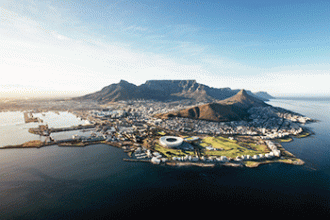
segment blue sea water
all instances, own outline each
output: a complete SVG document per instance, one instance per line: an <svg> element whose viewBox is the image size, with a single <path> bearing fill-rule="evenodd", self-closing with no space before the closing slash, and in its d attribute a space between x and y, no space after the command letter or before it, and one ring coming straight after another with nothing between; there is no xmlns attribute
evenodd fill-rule
<svg viewBox="0 0 330 220"><path fill-rule="evenodd" d="M316 134L302 139L296 139L292 142L283 144L285 148L307 163L302 166L298 166L283 164L275 164L263 165L253 169L244 168L222 167L209 168L160 166L147 163L125 162L121 159L128 156L120 149L105 145L96 145L79 148L72 147L68 148L53 146L36 149L0 149L0 219L104 219L153 218L173 218L210 217L223 218L228 215L232 218L243 217L315 217L330 214L330 135L329 137L330 120L329 101L311 100L293 100L277 99L270 101L270 104L291 110L319 120L319 122L305 125Z"/></svg>

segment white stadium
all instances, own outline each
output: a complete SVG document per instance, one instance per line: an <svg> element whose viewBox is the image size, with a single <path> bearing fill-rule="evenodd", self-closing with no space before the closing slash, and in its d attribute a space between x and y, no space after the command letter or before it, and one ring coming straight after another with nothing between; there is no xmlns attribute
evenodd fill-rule
<svg viewBox="0 0 330 220"><path fill-rule="evenodd" d="M162 146L170 148L175 148L181 146L183 142L183 138L179 137L171 136L164 136L160 138L159 141Z"/></svg>

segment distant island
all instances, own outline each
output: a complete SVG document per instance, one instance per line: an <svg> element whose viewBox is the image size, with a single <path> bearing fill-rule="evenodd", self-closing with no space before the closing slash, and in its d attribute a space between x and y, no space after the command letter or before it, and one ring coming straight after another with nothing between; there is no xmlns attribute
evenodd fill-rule
<svg viewBox="0 0 330 220"><path fill-rule="evenodd" d="M174 166L238 166L255 167L261 164L279 162L300 165L304 163L282 147L281 142L292 141L292 137L306 137L312 133L302 125L314 120L294 112L266 104L265 99L274 98L265 92L252 93L243 89L239 90L232 90L228 88L212 88L198 83L194 80L151 80L139 86L121 80L119 83L107 86L97 92L76 98L65 100L36 102L34 110L24 113L26 122L41 121L32 114L36 112L50 111L49 107L58 111L66 108L78 117L90 121L88 125L65 128L50 128L45 125L29 129L29 132L46 137L45 141L32 141L19 145L4 146L3 148L27 148L54 145L65 147L82 147L92 144L106 144L122 148L131 157L125 161L149 162ZM55 139L51 137L51 133L62 132L72 132L77 130L88 131L94 135L74 135L70 138L64 139ZM34 108L30 101L25 107Z"/></svg>

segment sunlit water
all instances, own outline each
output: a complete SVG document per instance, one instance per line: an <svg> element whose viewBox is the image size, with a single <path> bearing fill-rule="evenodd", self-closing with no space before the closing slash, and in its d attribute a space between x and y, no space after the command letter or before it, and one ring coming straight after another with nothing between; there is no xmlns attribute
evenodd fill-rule
<svg viewBox="0 0 330 220"><path fill-rule="evenodd" d="M277 217L313 217L329 215L330 205L330 163L329 158L330 138L328 134L329 128L329 102L277 100L273 100L270 104L286 108L319 120L321 122L305 125L314 131L315 135L302 139L297 139L283 146L307 163L302 166L297 166L282 164L275 164L263 165L255 169L245 168L219 167L213 168L179 167L160 166L147 163L128 163L121 159L128 156L120 149L105 145L94 145L82 148L72 147L68 148L53 146L36 149L8 149L0 150L0 219L100 219L104 217L108 219L153 218L191 218L197 216L223 218L228 215L232 218L257 216L262 218Z"/></svg>
<svg viewBox="0 0 330 220"><path fill-rule="evenodd" d="M283 146L288 150L306 162L306 166L312 167L319 170L319 169L326 170L330 168L330 99L311 99L295 100L277 99L273 99L269 104L287 109L304 115L313 119L318 120L318 122L314 123L309 123L305 125L305 126L316 134L311 136L311 137L299 139L295 138L293 142L289 143L284 143Z"/></svg>
<svg viewBox="0 0 330 220"><path fill-rule="evenodd" d="M35 128L42 124L48 124L48 126L52 128L67 127L74 126L87 123L86 121L81 119L70 113L66 112L60 112L57 114L53 112L48 112L43 114L39 113L33 115L43 120L43 123L36 123L38 122L30 123L24 123L24 113L18 111L16 112L0 112L0 147L11 145L23 144L23 143L34 140L40 140L42 141L46 138L35 135L28 132L29 128ZM73 135L70 133L58 133L53 136L66 136L70 137Z"/></svg>

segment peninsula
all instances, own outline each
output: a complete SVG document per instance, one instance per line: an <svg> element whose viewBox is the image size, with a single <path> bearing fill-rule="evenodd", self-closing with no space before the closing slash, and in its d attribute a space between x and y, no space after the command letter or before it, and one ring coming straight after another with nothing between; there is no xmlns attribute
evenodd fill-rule
<svg viewBox="0 0 330 220"><path fill-rule="evenodd" d="M314 120L302 115L264 103L265 97L272 97L261 91L262 97L245 90L217 89L200 84L193 80L157 80L152 80L140 86L136 86L125 81L121 81L104 88L98 92L69 100L60 100L57 106L53 103L52 108L58 111L69 110L78 117L90 121L88 125L74 126L70 128L51 128L43 124L29 130L32 133L46 137L44 142L34 141L25 144L14 146L5 146L1 148L26 147L40 147L49 145L70 146L82 147L91 144L106 144L122 148L130 157L125 161L133 161L150 162L158 164L182 166L186 165L205 166L238 166L255 167L261 164L279 162L300 165L304 163L282 147L281 142L286 141L291 141L293 137L305 137L311 133L303 125ZM69 132L87 131L88 135L75 134L70 138L54 138L51 134ZM34 119L33 112L48 111L47 106L38 105L38 109L24 114ZM88 107L83 107L89 103L93 103ZM63 110L63 106L71 107ZM79 105L72 105L72 103L79 103Z"/></svg>

